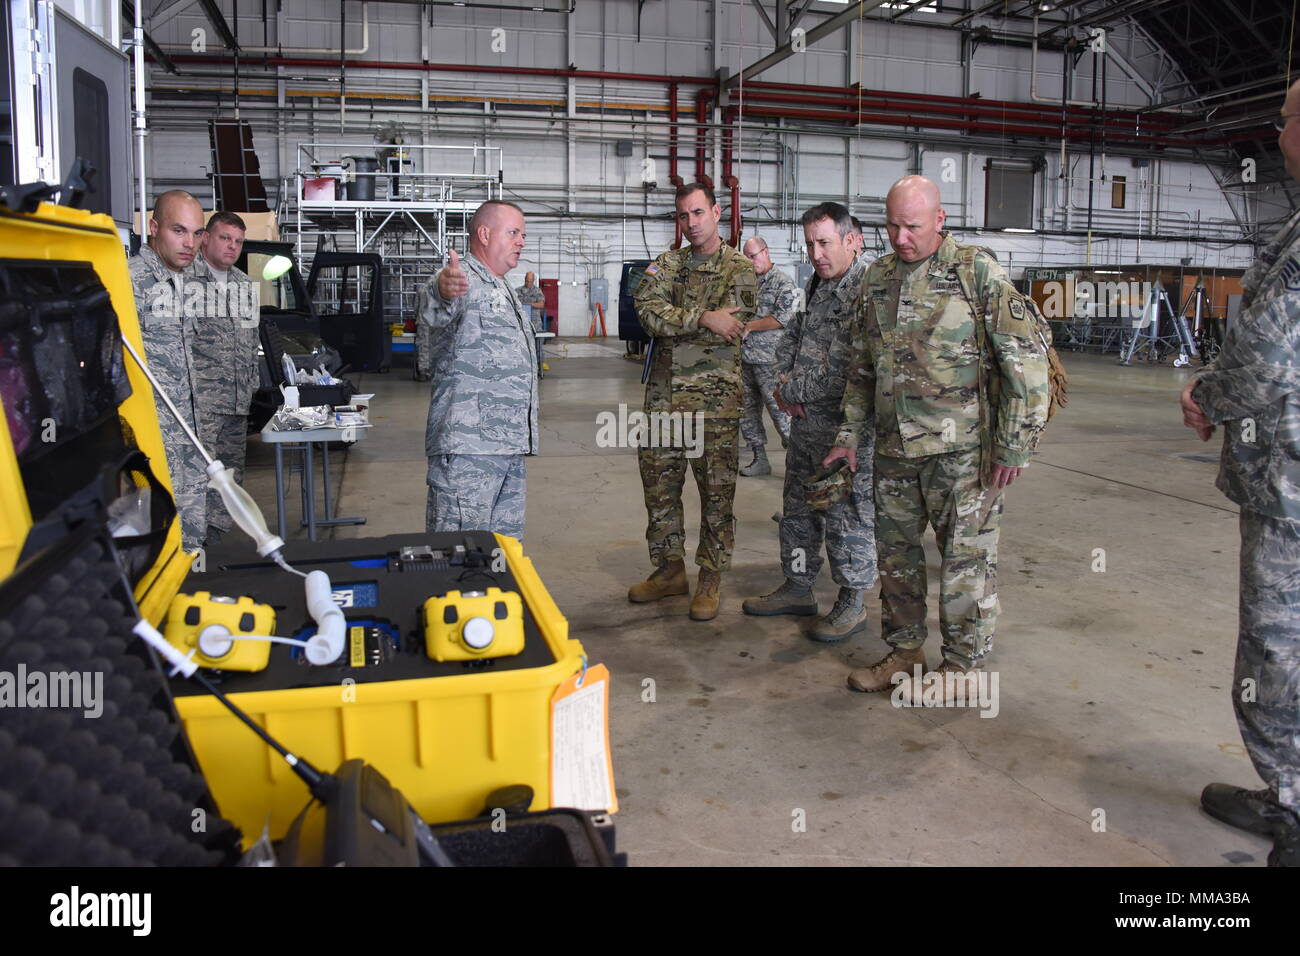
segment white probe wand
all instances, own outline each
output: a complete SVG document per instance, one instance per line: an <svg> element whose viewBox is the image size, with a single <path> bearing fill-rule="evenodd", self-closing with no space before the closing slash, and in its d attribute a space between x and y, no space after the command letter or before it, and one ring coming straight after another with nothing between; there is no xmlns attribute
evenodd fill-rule
<svg viewBox="0 0 1300 956"><path fill-rule="evenodd" d="M282 556L283 540L270 532L260 509L244 489L235 483L233 470L209 454L128 340L124 335L123 344L155 391L206 461L210 487L217 490L235 522L254 542L260 557L270 557L284 570L305 577L306 606L317 625L317 633L306 642L304 653L311 664L318 666L330 664L342 654L347 621L333 599L330 581L326 573L318 570L305 574L292 568ZM186 677L193 673L194 665L190 660Z"/></svg>
<svg viewBox="0 0 1300 956"><path fill-rule="evenodd" d="M207 464L206 471L209 477L209 486L217 491L235 522L253 541L260 557L271 557L283 568L292 571L280 554L284 541L270 532L259 508L247 492L235 483L233 471L211 456L134 348L127 337L122 336L123 344L170 413L181 427L191 443L200 453Z"/></svg>

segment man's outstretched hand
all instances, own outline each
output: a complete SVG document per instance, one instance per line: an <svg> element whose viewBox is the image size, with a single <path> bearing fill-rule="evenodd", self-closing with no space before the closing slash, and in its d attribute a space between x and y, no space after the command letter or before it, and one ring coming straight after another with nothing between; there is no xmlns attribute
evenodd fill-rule
<svg viewBox="0 0 1300 956"><path fill-rule="evenodd" d="M439 273L437 279L437 286L439 294L445 301L467 294L469 288L468 278L461 268L457 252L454 248L450 250L449 263Z"/></svg>

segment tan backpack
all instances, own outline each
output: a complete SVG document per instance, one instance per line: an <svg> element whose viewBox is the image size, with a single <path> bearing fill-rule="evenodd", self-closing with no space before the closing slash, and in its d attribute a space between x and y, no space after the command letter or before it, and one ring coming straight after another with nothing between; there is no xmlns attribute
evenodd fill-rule
<svg viewBox="0 0 1300 956"><path fill-rule="evenodd" d="M1049 368L1048 372L1050 396L1047 421L1054 417L1058 409L1068 404L1068 375L1058 354L1053 345L1053 335L1050 324L1032 297L1015 289L1008 281L1007 295L1013 295L1023 308L1031 327L1047 357ZM961 246L957 268L957 274L965 296L975 311L979 320L977 327L983 329L985 316L981 300L976 293L975 270L975 259L981 250L978 246Z"/></svg>

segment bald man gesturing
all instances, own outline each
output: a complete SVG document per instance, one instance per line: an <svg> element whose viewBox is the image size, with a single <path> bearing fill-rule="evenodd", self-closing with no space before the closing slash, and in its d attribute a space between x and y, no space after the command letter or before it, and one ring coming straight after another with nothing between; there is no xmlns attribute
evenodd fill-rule
<svg viewBox="0 0 1300 956"><path fill-rule="evenodd" d="M852 690L882 691L895 685L894 675L925 668L927 570L921 538L927 523L933 526L941 555L940 615L943 660L938 669L944 689L957 687L944 671L964 675L980 667L990 650L999 607L996 590L997 543L1004 491L1030 461L1032 437L1045 421L1050 397L1047 358L1017 294L994 259L975 247L959 246L945 230L938 188L925 177L907 176L892 187L886 201L887 234L894 252L875 261L867 270L842 408L843 422L825 464L844 457L856 468L856 448L874 412L876 537L881 587L883 637L892 649L883 659L848 676Z"/></svg>
<svg viewBox="0 0 1300 956"><path fill-rule="evenodd" d="M469 254L463 260L451 249L447 264L422 292L420 319L432 331L432 393L426 433L426 452L428 457L426 526L429 531L485 530L523 539L525 511L525 455L536 454L539 446L537 364L532 326L526 309L503 277L517 266L526 238L524 214L515 204L490 200L479 207L470 222Z"/></svg>

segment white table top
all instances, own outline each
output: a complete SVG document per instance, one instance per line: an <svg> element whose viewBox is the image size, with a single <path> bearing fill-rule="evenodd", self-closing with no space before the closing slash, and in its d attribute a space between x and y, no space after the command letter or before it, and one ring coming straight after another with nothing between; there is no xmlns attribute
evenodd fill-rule
<svg viewBox="0 0 1300 956"><path fill-rule="evenodd" d="M363 439L372 426L325 427L310 429L286 430L272 430L270 422L260 431L261 441L272 443L322 442L335 441L358 441Z"/></svg>

